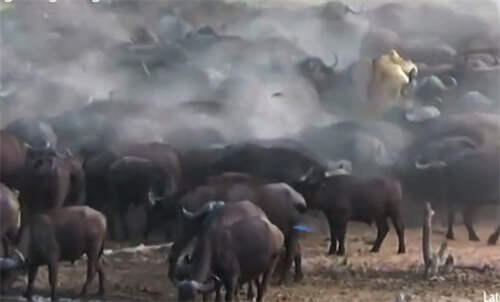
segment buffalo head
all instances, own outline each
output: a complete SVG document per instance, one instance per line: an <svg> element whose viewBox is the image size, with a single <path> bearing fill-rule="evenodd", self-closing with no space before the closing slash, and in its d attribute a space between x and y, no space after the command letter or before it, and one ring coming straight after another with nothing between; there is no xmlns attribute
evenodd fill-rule
<svg viewBox="0 0 500 302"><path fill-rule="evenodd" d="M14 249L12 253L6 258L0 258L0 272L7 272L22 268L26 262L24 257L22 253L16 249Z"/></svg>
<svg viewBox="0 0 500 302"><path fill-rule="evenodd" d="M184 217L190 220L194 220L201 219L205 218L206 216L207 215L211 213L215 210L219 208L224 206L224 202L222 201L211 201L205 205L200 209L193 213L189 211L184 208L182 208L182 212Z"/></svg>

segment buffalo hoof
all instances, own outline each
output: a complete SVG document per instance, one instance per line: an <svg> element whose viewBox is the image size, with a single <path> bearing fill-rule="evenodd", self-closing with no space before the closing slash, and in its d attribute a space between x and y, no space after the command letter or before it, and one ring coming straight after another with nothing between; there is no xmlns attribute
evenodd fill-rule
<svg viewBox="0 0 500 302"><path fill-rule="evenodd" d="M401 248L398 250L398 254L405 254L406 253L406 249L405 248Z"/></svg>
<svg viewBox="0 0 500 302"><path fill-rule="evenodd" d="M23 294L23 297L29 301L30 301L34 300L32 298L32 294L27 292Z"/></svg>
<svg viewBox="0 0 500 302"><path fill-rule="evenodd" d="M339 256L345 256L345 251L341 250L340 250L338 251L337 251L336 255Z"/></svg>
<svg viewBox="0 0 500 302"><path fill-rule="evenodd" d="M373 253L378 253L380 248L375 247L371 249L370 252Z"/></svg>
<svg viewBox="0 0 500 302"><path fill-rule="evenodd" d="M447 233L446 238L449 240L455 240L455 238L454 233Z"/></svg>
<svg viewBox="0 0 500 302"><path fill-rule="evenodd" d="M473 241L478 242L480 241L480 238L476 235L474 234L469 236L469 241Z"/></svg>
<svg viewBox="0 0 500 302"><path fill-rule="evenodd" d="M499 238L500 234L500 233L494 233L489 237L488 241L488 245L496 245L497 242Z"/></svg>
<svg viewBox="0 0 500 302"><path fill-rule="evenodd" d="M294 282L301 282L304 278L304 277L303 273L298 273L300 274L296 274L294 277Z"/></svg>

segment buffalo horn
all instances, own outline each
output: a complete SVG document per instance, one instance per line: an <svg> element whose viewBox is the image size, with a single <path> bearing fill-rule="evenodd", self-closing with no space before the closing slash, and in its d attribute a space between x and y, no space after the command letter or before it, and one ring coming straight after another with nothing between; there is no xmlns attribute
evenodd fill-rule
<svg viewBox="0 0 500 302"><path fill-rule="evenodd" d="M420 160L417 159L415 162L415 166L417 169L424 170L431 168L436 168L445 167L446 165L446 163L442 161L434 161L426 163L421 163Z"/></svg>
<svg viewBox="0 0 500 302"><path fill-rule="evenodd" d="M353 9L350 5L346 5L346 11L353 14L357 14L357 15L361 14L361 12Z"/></svg>
<svg viewBox="0 0 500 302"><path fill-rule="evenodd" d="M191 219L195 219L200 217L207 213L212 211L220 202L212 201L210 201L210 202L206 204L201 208L194 213L188 211L184 208L182 208L183 213L186 218Z"/></svg>
<svg viewBox="0 0 500 302"><path fill-rule="evenodd" d="M324 175L326 178L338 175L347 175L351 173L352 171L352 165L350 161L348 160L341 160L337 162L336 167L331 170L325 172Z"/></svg>
<svg viewBox="0 0 500 302"><path fill-rule="evenodd" d="M190 219L194 219L196 215L193 213L187 210L183 207L182 210L183 215L187 218Z"/></svg>
<svg viewBox="0 0 500 302"><path fill-rule="evenodd" d="M312 175L314 171L314 167L310 167L303 176L301 176L300 180L301 182L305 181Z"/></svg>
<svg viewBox="0 0 500 302"><path fill-rule="evenodd" d="M334 63L331 65L331 69L335 69L337 66L339 62L338 55L335 53L333 53L334 57Z"/></svg>
<svg viewBox="0 0 500 302"><path fill-rule="evenodd" d="M457 87L458 86L458 82L457 81L454 77L450 76L447 76L442 79L445 79L447 83L446 88L448 89L452 89Z"/></svg>
<svg viewBox="0 0 500 302"><path fill-rule="evenodd" d="M208 283L201 283L197 281L191 281L194 288L198 291L202 293L207 293L213 290L215 286L215 282L212 278L211 281Z"/></svg>

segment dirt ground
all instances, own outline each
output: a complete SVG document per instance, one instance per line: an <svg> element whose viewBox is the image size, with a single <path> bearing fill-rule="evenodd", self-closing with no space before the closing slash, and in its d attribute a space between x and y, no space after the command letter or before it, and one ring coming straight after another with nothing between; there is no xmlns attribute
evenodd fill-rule
<svg viewBox="0 0 500 302"><path fill-rule="evenodd" d="M374 237L376 231L364 225L352 223L348 231L348 257L326 256L328 242L324 233L315 233L302 239L305 276L304 280L297 284L292 281L282 286L271 286L266 297L266 301L343 301L354 302L358 301L389 302L396 301L396 294L403 293L407 296L407 301L437 302L454 301L485 301L483 296L500 292L500 246L488 247L484 241L492 230L492 225L483 225L476 227L483 242L468 242L465 230L462 226L456 227L457 240L449 242L450 250L459 266L473 266L482 272L471 269L458 269L444 276L444 280L428 281L422 279L421 230L417 228L407 230L407 253L403 255L396 255L397 239L392 228L379 254L369 253L370 246L366 242ZM176 292L167 278L167 270L166 257L168 249L131 253L120 253L105 256L106 284L107 292L104 301L175 301ZM79 291L85 279L86 261L82 260L73 265L65 263L61 265L59 280L59 292L61 297L74 297ZM41 269L36 282L36 293L43 296L48 294L47 269ZM11 291L1 301L20 300L16 297L24 287L23 280L18 280ZM435 232L433 236L433 248L437 249L444 238L443 233ZM124 246L110 242L108 248L116 249ZM90 292L97 291L97 279Z"/></svg>

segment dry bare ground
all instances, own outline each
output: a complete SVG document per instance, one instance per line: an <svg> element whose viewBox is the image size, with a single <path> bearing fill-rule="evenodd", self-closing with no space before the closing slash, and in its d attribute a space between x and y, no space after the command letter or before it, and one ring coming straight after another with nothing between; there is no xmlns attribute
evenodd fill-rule
<svg viewBox="0 0 500 302"><path fill-rule="evenodd" d="M469 269L457 269L453 272L443 276L442 280L430 281L424 280L422 276L421 230L417 228L407 230L407 255L396 255L397 242L395 234L391 231L379 254L371 254L367 242L374 238L374 230L366 226L352 223L348 232L348 257L326 256L327 244L324 233L311 235L303 239L303 251L306 276L303 282L295 284L291 281L283 286L271 286L267 296L267 301L309 301L320 302L339 301L354 302L358 301L387 302L397 301L395 296L403 292L408 298L399 301L441 302L450 301L484 301L484 291L488 294L500 293L500 246L488 247L485 242L470 242L466 240L465 229L460 226L456 228L457 241L449 241L450 251L455 256L457 265L472 265L483 272ZM175 301L175 290L167 279L166 250L159 249L147 252L121 253L106 256L105 265L107 277L107 294L105 300L116 301L116 300ZM64 264L60 272L59 285L61 297L72 297L78 293L85 276L86 260L81 260L74 265ZM40 271L36 286L39 294L46 295L48 286L46 269ZM480 225L477 230L482 239L486 239L492 229L492 225ZM443 234L434 234L433 247L437 248L444 238ZM18 281L14 292L9 293L13 297L22 287L22 282ZM110 242L109 247L115 249L120 246Z"/></svg>

